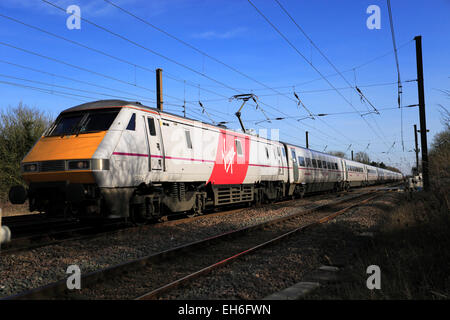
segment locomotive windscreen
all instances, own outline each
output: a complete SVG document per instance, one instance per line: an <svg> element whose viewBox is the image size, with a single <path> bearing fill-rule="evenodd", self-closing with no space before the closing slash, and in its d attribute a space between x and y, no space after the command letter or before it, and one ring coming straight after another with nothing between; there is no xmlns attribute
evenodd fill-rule
<svg viewBox="0 0 450 320"><path fill-rule="evenodd" d="M108 130L119 112L119 110L116 109L112 110L94 110L83 112L75 112L61 115L56 121L47 135L48 136L52 136L67 135L88 133Z"/></svg>

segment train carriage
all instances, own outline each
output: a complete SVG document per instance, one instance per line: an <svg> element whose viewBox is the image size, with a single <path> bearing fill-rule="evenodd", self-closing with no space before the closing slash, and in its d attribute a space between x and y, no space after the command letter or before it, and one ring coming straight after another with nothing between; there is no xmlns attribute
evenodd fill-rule
<svg viewBox="0 0 450 320"><path fill-rule="evenodd" d="M377 168L369 165L365 165L365 169L367 173L367 184L369 185L373 185L377 183L378 176L377 173Z"/></svg>
<svg viewBox="0 0 450 320"><path fill-rule="evenodd" d="M344 159L343 160L343 161L345 165L345 171L346 175L345 179L347 186L352 187L357 187L364 186L367 182L367 175L365 165L361 163L355 161Z"/></svg>
<svg viewBox="0 0 450 320"><path fill-rule="evenodd" d="M100 214L107 212L110 217L126 216L134 210L139 217L159 215L162 205L168 208L170 212L201 211L207 205L220 205L265 199L277 199L283 196L288 178L287 160L282 143L244 134L163 112L134 103L117 100L105 100L85 104L63 111L52 126L41 138L22 162L23 177L29 184L30 209L50 212L70 209L79 213Z"/></svg>
<svg viewBox="0 0 450 320"><path fill-rule="evenodd" d="M334 156L297 146L286 144L286 148L288 149L289 159L292 164L290 167L290 183L294 185L290 187L295 189L294 194L298 195L302 195L306 193L334 190L336 191L342 189L343 176L343 172L340 158Z"/></svg>
<svg viewBox="0 0 450 320"><path fill-rule="evenodd" d="M165 214L177 212L200 213L207 208L238 203L256 203L279 200L288 197L301 197L306 193L325 191L335 191L384 181L400 179L401 175L388 171L297 146L267 139L254 134L248 134L186 118L144 106L139 103L119 100L102 100L76 106L63 111L21 162L23 179L28 183L28 188L14 187L9 191L11 203L23 203L28 197L30 211L36 210L53 214L64 213L78 216L101 217L130 217L135 221L143 221Z"/></svg>

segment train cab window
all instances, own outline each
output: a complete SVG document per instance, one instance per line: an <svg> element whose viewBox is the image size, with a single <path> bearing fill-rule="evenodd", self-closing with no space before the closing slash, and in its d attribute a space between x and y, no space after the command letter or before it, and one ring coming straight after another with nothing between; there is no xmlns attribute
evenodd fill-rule
<svg viewBox="0 0 450 320"><path fill-rule="evenodd" d="M281 157L280 148L280 147L277 148L278 156L279 157Z"/></svg>
<svg viewBox="0 0 450 320"><path fill-rule="evenodd" d="M127 126L126 130L135 131L135 125L136 115L137 114L133 113Z"/></svg>
<svg viewBox="0 0 450 320"><path fill-rule="evenodd" d="M301 167L305 167L305 161L304 157L299 156L298 158L298 162Z"/></svg>
<svg viewBox="0 0 450 320"><path fill-rule="evenodd" d="M190 131L186 130L185 129L185 133L187 146L188 149L192 149L192 143L190 133Z"/></svg>
<svg viewBox="0 0 450 320"><path fill-rule="evenodd" d="M79 114L75 115L66 115L68 116L63 115L55 124L53 129L50 131L49 136L53 136L70 134L77 125L81 120L84 116L82 114Z"/></svg>
<svg viewBox="0 0 450 320"><path fill-rule="evenodd" d="M79 134L102 131L105 131L109 129L120 110L93 110L85 113L74 113L64 114L58 118L48 135L51 136L66 135L75 134Z"/></svg>
<svg viewBox="0 0 450 320"><path fill-rule="evenodd" d="M156 130L155 123L153 118L149 117L148 119L147 117L148 122L149 130L151 136L156 136Z"/></svg>
<svg viewBox="0 0 450 320"><path fill-rule="evenodd" d="M314 168L317 168L317 163L316 159L312 159L312 163Z"/></svg>
<svg viewBox="0 0 450 320"><path fill-rule="evenodd" d="M265 147L266 155L267 159L269 159L269 152L267 147Z"/></svg>
<svg viewBox="0 0 450 320"><path fill-rule="evenodd" d="M306 158L306 166L308 167L312 167L311 159L310 158Z"/></svg>
<svg viewBox="0 0 450 320"><path fill-rule="evenodd" d="M282 152L284 159L286 157L286 153L284 147L282 148Z"/></svg>
<svg viewBox="0 0 450 320"><path fill-rule="evenodd" d="M241 144L240 140L237 140L236 138L235 142L237 155L240 156L242 156L243 155L242 150Z"/></svg>
<svg viewBox="0 0 450 320"><path fill-rule="evenodd" d="M112 124L118 113L118 111L108 111L104 112L97 112L89 113L85 119L81 121L78 133L84 133L102 131L108 130Z"/></svg>

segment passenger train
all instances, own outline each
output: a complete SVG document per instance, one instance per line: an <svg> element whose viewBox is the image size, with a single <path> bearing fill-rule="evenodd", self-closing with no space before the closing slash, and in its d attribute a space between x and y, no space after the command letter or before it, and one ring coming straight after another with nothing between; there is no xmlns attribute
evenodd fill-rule
<svg viewBox="0 0 450 320"><path fill-rule="evenodd" d="M312 192L349 190L349 188L401 180L401 174L286 143L267 139L254 134L248 134L186 118L133 102L117 100L102 100L79 105L61 112L53 125L46 130L21 163L22 176L28 185L28 189L18 186L11 188L9 196L12 203L19 204L29 200L29 210L45 212L51 215L63 212L81 217L130 218L134 221L143 221L172 213L185 212L198 215L207 208L240 203L252 204L298 197Z"/></svg>

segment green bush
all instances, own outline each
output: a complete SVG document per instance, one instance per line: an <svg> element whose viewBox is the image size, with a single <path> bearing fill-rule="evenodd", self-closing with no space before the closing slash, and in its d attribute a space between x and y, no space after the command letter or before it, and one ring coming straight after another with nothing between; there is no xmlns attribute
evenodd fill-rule
<svg viewBox="0 0 450 320"><path fill-rule="evenodd" d="M28 107L21 102L17 107L13 108L10 107L0 110L0 200L6 200L8 191L11 186L24 183L20 175L20 162L41 136L44 131L50 124L52 120L51 116L35 108Z"/></svg>

